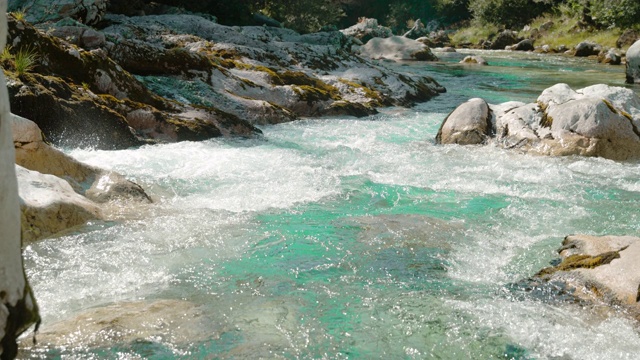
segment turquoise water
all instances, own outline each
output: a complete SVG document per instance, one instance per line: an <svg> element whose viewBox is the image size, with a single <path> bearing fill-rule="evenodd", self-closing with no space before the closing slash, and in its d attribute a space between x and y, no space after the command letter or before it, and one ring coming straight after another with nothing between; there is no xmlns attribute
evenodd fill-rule
<svg viewBox="0 0 640 360"><path fill-rule="evenodd" d="M39 344L24 352L23 358L99 359L103 358L280 359L635 359L640 351L640 336L636 323L623 314L569 301L548 289L529 294L518 284L558 257L556 251L565 235L576 233L631 235L640 234L640 163L575 157L551 158L524 155L491 147L434 146L433 139L442 120L461 98L487 94L491 101L516 98L531 101L543 82L530 80L549 72L554 65L492 53L503 67L477 70L461 68L450 61L431 67L412 63L404 68L431 74L450 90L438 99L411 109L390 109L366 119L317 119L263 127L264 137L251 140L226 139L153 146L123 151L70 150L70 154L89 163L120 171L147 188L156 202L153 206L112 208L113 221L93 224L64 236L31 244L26 250L27 272L39 300L45 322ZM129 333L111 323L118 331L96 333L72 320L108 305L155 302L168 299L176 303L159 314L128 313L144 331ZM611 69L572 63L573 73L585 67L604 77ZM46 334L48 324L56 327L58 338Z"/></svg>

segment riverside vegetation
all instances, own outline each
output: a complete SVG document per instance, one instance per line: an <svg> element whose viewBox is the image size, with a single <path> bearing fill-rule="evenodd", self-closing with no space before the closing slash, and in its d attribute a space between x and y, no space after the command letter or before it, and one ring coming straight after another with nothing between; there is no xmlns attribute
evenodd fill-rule
<svg viewBox="0 0 640 360"><path fill-rule="evenodd" d="M386 106L409 107L431 100L446 91L434 78L384 61L436 61L445 54L444 46L503 49L528 40L532 51L579 53L585 39L601 46L589 54L609 55L612 47L625 52L635 41L639 5L632 1L513 1L487 0L381 1L202 1L66 1L9 0L8 45L0 55L13 115L4 116L2 124L12 123L23 237L26 247L47 238L75 236L102 224L128 223L167 208L161 185L146 182L141 186L117 172L82 163L67 154L71 149L90 148L99 151L146 151L162 144L239 137L251 145L263 140L265 128L274 137L272 125L313 117L370 118ZM574 90L560 83L543 91L535 103L510 102L494 105L480 98L465 102L443 121L436 136L436 144L487 144L518 153L591 156L628 162L631 168L640 156L640 100L634 90L600 84ZM550 284L564 283L552 296L621 308L633 318L640 318L635 293L640 282L637 240L634 236L567 236L561 250L562 261L517 285L529 289L548 289ZM138 314L147 313L146 323L162 318L184 327L204 327L208 319L197 305L182 298L108 304L89 309L83 304L76 317L42 329L49 350L33 347L30 356L75 345L68 335L82 328L80 345L103 350L118 341L130 343L167 336L165 325L149 330L141 329ZM373 220L366 211L355 219L333 218L331 227L384 233L377 221L398 233L413 232L428 240L426 256L439 264L428 265L439 273L451 265L438 263L453 251L447 235L462 237L465 231L454 222L415 215L378 214ZM287 346L275 334L265 350L250 342L228 350L216 342L214 354L249 353ZM8 334L3 357L15 355L14 335L25 330L24 325L38 320L36 303L26 303L30 317ZM281 330L292 331L291 303L280 307L264 304ZM248 338L264 335L260 329L245 326L254 320L242 318L236 331ZM170 341L181 344L204 341L195 329L193 333L176 334ZM237 286L259 292L265 280L261 275ZM314 178L304 179L318 188L307 190L311 199L328 185ZM502 356L519 357L527 351L507 346ZM217 330L224 340L232 331L223 327ZM105 323L124 330L116 337ZM326 334L348 347L342 335ZM261 324L273 321L257 315ZM236 221L216 212L224 221ZM310 145L288 144L295 149ZM263 245L275 247L278 239ZM28 284L23 291L30 300ZM295 184L296 174L288 175ZM183 308L184 314L171 313Z"/></svg>

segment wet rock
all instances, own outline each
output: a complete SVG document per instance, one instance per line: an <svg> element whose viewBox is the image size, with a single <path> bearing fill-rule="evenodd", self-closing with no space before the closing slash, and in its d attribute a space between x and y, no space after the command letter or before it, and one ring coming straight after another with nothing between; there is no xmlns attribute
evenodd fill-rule
<svg viewBox="0 0 640 360"><path fill-rule="evenodd" d="M90 220L104 218L99 205L111 201L133 201L145 203L152 201L140 186L128 180L122 175L83 164L46 143L42 136L42 132L35 123L27 119L13 115L12 123L15 151L15 161L18 167L18 182L20 187L23 239L29 241L52 235L69 228L84 224ZM59 218L55 214L62 214Z"/></svg>
<svg viewBox="0 0 640 360"><path fill-rule="evenodd" d="M627 47L633 45L636 41L640 40L640 32L636 30L632 29L626 29L620 36L617 40L616 43L616 47L620 49L624 47Z"/></svg>
<svg viewBox="0 0 640 360"><path fill-rule="evenodd" d="M511 45L516 44L522 40L522 39L518 37L516 32L509 30L504 30L497 35L495 39L491 42L490 49L497 50L502 50Z"/></svg>
<svg viewBox="0 0 640 360"><path fill-rule="evenodd" d="M393 36L393 34L390 28L379 25L377 19L365 18L360 18L357 24L345 29L340 30L344 35L355 38L365 43L374 38L385 38Z"/></svg>
<svg viewBox="0 0 640 360"><path fill-rule="evenodd" d="M586 57L591 56L598 55L602 49L600 45L589 41L584 41L576 45L574 49L574 56L579 57Z"/></svg>
<svg viewBox="0 0 640 360"><path fill-rule="evenodd" d="M620 54L615 51L617 50L612 49L608 49L610 50L600 52L598 56L598 60L600 63L612 65L620 65L622 60L622 58Z"/></svg>
<svg viewBox="0 0 640 360"><path fill-rule="evenodd" d="M640 159L640 98L630 89L600 85L596 85L574 91L567 84L558 84L543 91L535 104L509 103L490 106L494 114L491 124L494 128L489 133L495 133L495 138L491 141L505 148L538 154L555 156L568 155L597 156L617 160ZM460 107L468 107L467 102Z"/></svg>
<svg viewBox="0 0 640 360"><path fill-rule="evenodd" d="M254 13L253 16L253 20L255 23L255 25L263 26L262 25L280 28L283 27L282 23L272 18L261 13Z"/></svg>
<svg viewBox="0 0 640 360"><path fill-rule="evenodd" d="M595 304L604 303L612 307L624 309L640 321L640 306L638 302L638 295L640 287L640 238L629 236L606 236L572 235L565 237L560 250L562 261L556 266L541 270L536 276L546 281L564 283L574 296Z"/></svg>
<svg viewBox="0 0 640 360"><path fill-rule="evenodd" d="M626 83L632 84L635 83L640 83L640 40L638 40L629 48L626 54Z"/></svg>
<svg viewBox="0 0 640 360"><path fill-rule="evenodd" d="M479 56L470 55L468 56L467 56L462 60L458 63L465 64L471 64L484 65L488 65L488 62L483 58Z"/></svg>
<svg viewBox="0 0 640 360"><path fill-rule="evenodd" d="M84 224L90 220L100 219L102 215L98 206L74 191L70 184L64 180L55 176L44 174L17 166L16 169L18 180L21 203L21 220L23 240L27 242L50 236L59 232Z"/></svg>
<svg viewBox="0 0 640 360"><path fill-rule="evenodd" d="M211 324L198 308L192 302L177 300L156 300L149 301L123 302L86 310L68 319L62 320L52 324L45 324L38 334L38 346L26 341L21 345L28 351L35 351L40 347L72 347L94 348L150 342L160 338L169 343L176 344L185 344L196 341L202 341L200 333L215 333L215 326L208 332L203 331L205 327L210 328Z"/></svg>
<svg viewBox="0 0 640 360"><path fill-rule="evenodd" d="M38 61L32 72L19 75L9 72L11 80L9 84L12 107L15 113L35 121L41 127L48 139L59 145L87 146L105 149L117 149L141 145L148 139L155 141L204 140L212 137L231 135L249 136L259 133L257 129L232 114L204 106L197 107L168 100L152 92L141 82L107 56L106 52L101 49L86 51L47 35L26 24L10 19L9 24L10 40L15 51L23 47L38 48ZM132 114L141 109L154 113L154 121L142 122L128 122Z"/></svg>
<svg viewBox="0 0 640 360"><path fill-rule="evenodd" d="M45 0L8 0L8 11L24 11L26 16L26 20L32 23L55 22L62 19L69 18L76 20L84 24L91 25L98 23L106 13L108 2L107 0L59 0L55 1Z"/></svg>
<svg viewBox="0 0 640 360"><path fill-rule="evenodd" d="M475 98L464 103L454 110L443 122L437 134L436 139L436 144L458 144L463 145L480 144L485 143L491 134L491 113L488 105L483 99Z"/></svg>

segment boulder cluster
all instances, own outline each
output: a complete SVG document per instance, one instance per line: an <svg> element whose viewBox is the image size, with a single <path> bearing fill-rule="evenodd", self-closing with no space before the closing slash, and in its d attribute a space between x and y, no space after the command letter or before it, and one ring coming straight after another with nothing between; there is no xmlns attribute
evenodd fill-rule
<svg viewBox="0 0 640 360"><path fill-rule="evenodd" d="M567 84L557 84L543 91L535 103L508 102L496 105L490 105L480 98L472 99L458 107L444 120L436 138L436 143L447 144L493 144L504 148L544 155L570 155L595 156L618 160L640 159L640 100L633 90L625 88L596 85L573 91Z"/></svg>

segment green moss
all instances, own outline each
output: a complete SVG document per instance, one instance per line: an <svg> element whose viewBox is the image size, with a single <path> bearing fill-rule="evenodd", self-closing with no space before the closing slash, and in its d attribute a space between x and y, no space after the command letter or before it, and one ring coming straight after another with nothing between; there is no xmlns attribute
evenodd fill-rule
<svg viewBox="0 0 640 360"><path fill-rule="evenodd" d="M382 104L383 101L380 92L377 91L358 83L341 78L339 81L353 88L362 90L364 93L366 97L379 104ZM378 105L373 105L376 106Z"/></svg>
<svg viewBox="0 0 640 360"><path fill-rule="evenodd" d="M537 103L540 108L542 112L542 117L540 121L540 126L548 128L552 128L551 127L553 123L553 119L552 117L548 115L547 110L548 106L542 102L538 101Z"/></svg>
<svg viewBox="0 0 640 360"><path fill-rule="evenodd" d="M293 89L298 95L301 100L306 101L310 105L316 102L322 101L335 100L341 100L336 88L336 92L328 91L324 89L306 85L293 85Z"/></svg>
<svg viewBox="0 0 640 360"><path fill-rule="evenodd" d="M550 275L558 271L568 271L581 268L588 269L592 269L602 265L610 264L615 259L620 258L620 251L626 249L626 247L618 251L613 251L600 254L596 256L592 256L581 254L577 254L566 257L559 265L542 269L536 276L541 276Z"/></svg>

